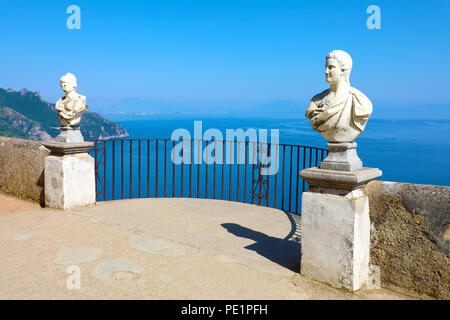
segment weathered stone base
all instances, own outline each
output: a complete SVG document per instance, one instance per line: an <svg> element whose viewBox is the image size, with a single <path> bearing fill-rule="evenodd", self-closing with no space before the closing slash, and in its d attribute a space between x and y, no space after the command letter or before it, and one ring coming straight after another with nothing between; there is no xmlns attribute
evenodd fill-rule
<svg viewBox="0 0 450 320"><path fill-rule="evenodd" d="M49 155L45 160L45 206L53 208L68 209L78 206L90 205L96 203L95 183L94 160L88 153L80 153L76 154L60 156L56 155Z"/></svg>
<svg viewBox="0 0 450 320"><path fill-rule="evenodd" d="M303 170L299 175L309 183L309 190L303 193L302 200L301 273L306 277L327 283L335 287L344 288L354 291L359 290L369 277L370 229L369 202L363 188L368 182L381 176L382 172L375 168L362 168L352 171L333 170L314 167Z"/></svg>
<svg viewBox="0 0 450 320"><path fill-rule="evenodd" d="M344 288L355 291L361 288L368 278L369 270L370 236L369 204L368 197L360 190L354 190L345 196L326 193L304 192L302 198L301 274L308 278L324 282L339 288Z"/></svg>

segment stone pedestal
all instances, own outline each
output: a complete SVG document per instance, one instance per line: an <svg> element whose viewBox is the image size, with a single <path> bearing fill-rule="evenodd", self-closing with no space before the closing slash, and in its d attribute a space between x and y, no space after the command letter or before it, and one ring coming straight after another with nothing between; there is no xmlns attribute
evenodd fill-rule
<svg viewBox="0 0 450 320"><path fill-rule="evenodd" d="M358 156L356 151L357 145L354 141L353 143L328 143L327 146L329 150L328 156L321 162L320 169L327 169L347 171L353 171L362 168L363 166L362 162Z"/></svg>
<svg viewBox="0 0 450 320"><path fill-rule="evenodd" d="M363 168L352 171L345 171L322 169L316 167L303 170L300 174L310 185L308 191L303 193L302 199L301 258L301 272L305 277L327 283L333 286L356 291L368 280L369 272L370 230L369 205L368 198L362 187L370 181L380 177L382 173L379 169L371 168Z"/></svg>
<svg viewBox="0 0 450 320"><path fill-rule="evenodd" d="M95 160L87 153L93 146L92 142L71 143L53 142L44 142L43 145L51 151L50 155L45 159L45 168L44 170L45 182L44 186L45 190L45 206L52 208L69 209L78 206L90 205L96 203L95 180Z"/></svg>
<svg viewBox="0 0 450 320"><path fill-rule="evenodd" d="M73 143L77 143L84 142L84 139L82 135L79 127L61 127L61 133L57 136L55 140L58 142Z"/></svg>

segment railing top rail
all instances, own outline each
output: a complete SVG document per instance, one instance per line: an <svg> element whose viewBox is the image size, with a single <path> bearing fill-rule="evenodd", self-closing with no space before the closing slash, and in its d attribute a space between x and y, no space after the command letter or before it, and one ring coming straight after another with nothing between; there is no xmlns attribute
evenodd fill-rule
<svg viewBox="0 0 450 320"><path fill-rule="evenodd" d="M205 139L180 139L158 138L126 138L124 139L102 139L92 140L92 142L98 142L121 141L167 141L180 142L185 141L218 142L246 143L259 144L265 144L291 147L308 148L318 150L328 151L328 149L319 147L290 144L276 143L267 142L247 141L224 140L222 139L209 140Z"/></svg>

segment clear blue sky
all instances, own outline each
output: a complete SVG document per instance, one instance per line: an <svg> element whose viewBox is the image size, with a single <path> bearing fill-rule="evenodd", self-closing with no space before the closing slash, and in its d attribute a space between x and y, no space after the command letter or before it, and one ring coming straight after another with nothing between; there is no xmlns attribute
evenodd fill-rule
<svg viewBox="0 0 450 320"><path fill-rule="evenodd" d="M115 105L129 98L165 102L226 104L267 103L278 101L306 102L314 95L327 87L324 77L325 54L334 49L349 51L354 61L351 79L352 85L364 92L377 104L388 106L397 105L450 104L450 69L449 65L450 41L450 0L409 1L393 0L350 1L346 0L322 1L247 1L243 0L173 1L110 1L88 0L10 1L0 0L1 49L0 54L0 87L17 89L24 88L39 91L46 100L53 102L63 94L57 82L65 72L72 72L78 77L80 93L87 95L89 105L93 108ZM66 7L76 3L81 9L81 30L66 29ZM376 3L381 9L381 30L370 30L365 26L368 15L365 8Z"/></svg>

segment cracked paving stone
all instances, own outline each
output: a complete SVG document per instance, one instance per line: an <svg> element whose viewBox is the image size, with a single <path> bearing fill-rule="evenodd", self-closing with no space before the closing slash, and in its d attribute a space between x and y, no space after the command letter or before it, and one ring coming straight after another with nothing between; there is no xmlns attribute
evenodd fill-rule
<svg viewBox="0 0 450 320"><path fill-rule="evenodd" d="M13 240L19 241L24 240L26 240L32 237L32 235L30 234L18 234L13 237Z"/></svg>
<svg viewBox="0 0 450 320"><path fill-rule="evenodd" d="M145 235L134 235L130 237L129 242L130 246L134 248L148 253L155 254L159 254L171 256L176 255L185 255L186 251L185 247L175 242L162 239L153 238L149 236Z"/></svg>
<svg viewBox="0 0 450 320"><path fill-rule="evenodd" d="M62 246L58 252L55 260L53 261L57 264L75 264L93 261L97 259L102 253L102 250L97 248L89 248L85 247L73 248L67 248Z"/></svg>
<svg viewBox="0 0 450 320"><path fill-rule="evenodd" d="M114 259L99 263L96 267L92 274L93 277L100 279L105 279L109 277L112 273L121 272L128 272L135 273L139 274L143 272L143 268L142 267L127 259Z"/></svg>

